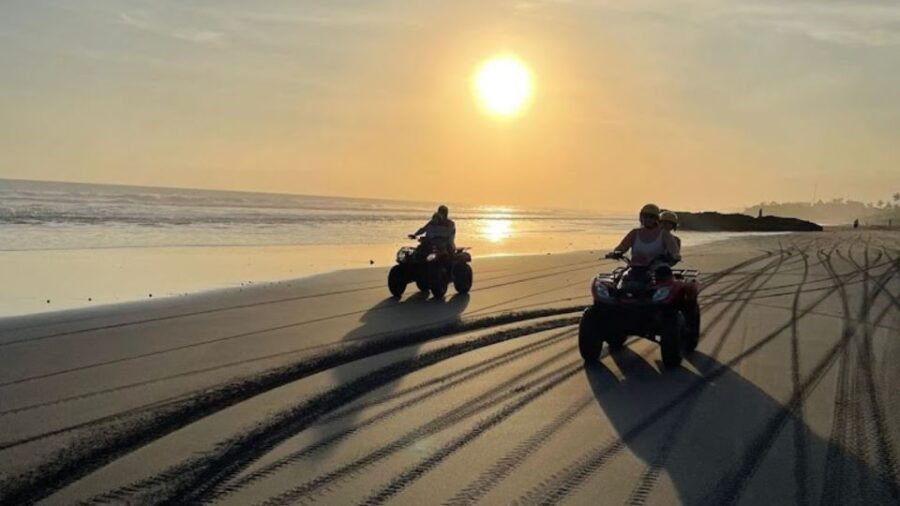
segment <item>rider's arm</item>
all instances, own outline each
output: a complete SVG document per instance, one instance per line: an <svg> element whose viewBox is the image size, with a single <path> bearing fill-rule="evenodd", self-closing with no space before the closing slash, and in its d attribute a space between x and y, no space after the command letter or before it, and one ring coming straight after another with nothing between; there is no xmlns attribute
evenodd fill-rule
<svg viewBox="0 0 900 506"><path fill-rule="evenodd" d="M632 246L634 241L634 238L637 232L634 228L626 235L620 243L615 249L615 251L623 253L627 252Z"/></svg>
<svg viewBox="0 0 900 506"><path fill-rule="evenodd" d="M411 235L415 236L418 236L424 234L426 231L431 222L428 223L419 229L413 234Z"/></svg>

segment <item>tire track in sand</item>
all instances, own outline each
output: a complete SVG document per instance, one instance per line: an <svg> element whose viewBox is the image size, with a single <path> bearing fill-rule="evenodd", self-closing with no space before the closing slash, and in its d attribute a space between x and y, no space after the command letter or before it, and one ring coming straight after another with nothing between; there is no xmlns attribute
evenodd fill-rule
<svg viewBox="0 0 900 506"><path fill-rule="evenodd" d="M555 310L538 310L474 319L395 336L388 339L356 343L331 353L301 360L291 364L198 393L184 400L157 410L153 410L114 432L99 430L74 443L34 468L0 483L0 501L29 502L38 500L115 459L189 424L242 401L313 374L369 356L420 343L448 335L549 316L566 314L571 308ZM572 323L578 318L570 318L498 332L493 338L508 339L536 331Z"/></svg>
<svg viewBox="0 0 900 506"><path fill-rule="evenodd" d="M684 404L673 416L674 420L662 439L662 443L645 467L625 502L628 506L640 506L644 504L655 487L672 452L680 439L681 433L690 418L701 396L697 395L689 399ZM712 359L717 360L722 348L733 329L748 306L754 295L765 288L768 283L780 272L787 250L781 249L777 261L765 267L747 277L746 291L751 295L746 299L740 301L740 305L734 309L739 300L731 300L704 331L700 338L705 338L711 329L728 314L732 313L717 342L710 353ZM765 278L755 286L752 285L771 269ZM800 251L801 255L805 257L805 252Z"/></svg>
<svg viewBox="0 0 900 506"><path fill-rule="evenodd" d="M723 374L758 352L773 340L791 327L789 321L762 338L754 344L727 362L719 365L692 384L682 393L672 399L668 403L653 411L620 436L612 438L588 451L571 463L549 477L521 496L517 502L524 504L552 504L557 503L579 487L589 477L600 469L621 451L627 448L626 442L634 439L683 402L703 389L708 382L713 381ZM835 292L830 292L820 296L801 310L797 317L802 318L819 306Z"/></svg>
<svg viewBox="0 0 900 506"><path fill-rule="evenodd" d="M773 445L781 430L791 416L797 412L806 398L825 376L827 372L837 359L842 349L849 345L856 330L852 325L825 354L823 358L817 363L783 408L767 422L765 427L747 447L739 463L722 477L712 491L703 502L712 505L735 504ZM888 269L879 277L877 289L863 301L864 308L869 309L881 290L896 273L896 269Z"/></svg>

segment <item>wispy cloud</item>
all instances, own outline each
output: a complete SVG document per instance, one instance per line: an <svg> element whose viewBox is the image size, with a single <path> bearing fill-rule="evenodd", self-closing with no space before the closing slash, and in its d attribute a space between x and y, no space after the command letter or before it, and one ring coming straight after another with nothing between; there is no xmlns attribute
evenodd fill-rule
<svg viewBox="0 0 900 506"><path fill-rule="evenodd" d="M748 23L764 26L768 26L780 31L798 33L816 40L845 45L860 46L881 46L900 45L900 3L844 2L833 2L776 3L736 4L732 14L743 19Z"/></svg>
<svg viewBox="0 0 900 506"><path fill-rule="evenodd" d="M872 47L900 45L900 2L888 2L873 0L824 0L796 2L792 1L752 0L634 0L627 2L616 0L584 0L569 3L565 8L572 7L593 8L684 21L696 24L709 24L737 26L801 35L817 41L843 45ZM529 4L555 5L559 0L529 0Z"/></svg>
<svg viewBox="0 0 900 506"><path fill-rule="evenodd" d="M122 12L124 13L119 13L119 19L121 23L139 30L155 34L161 36L172 38L197 44L213 46L225 46L228 38L224 32L215 30L194 28L179 28L169 27L145 17Z"/></svg>

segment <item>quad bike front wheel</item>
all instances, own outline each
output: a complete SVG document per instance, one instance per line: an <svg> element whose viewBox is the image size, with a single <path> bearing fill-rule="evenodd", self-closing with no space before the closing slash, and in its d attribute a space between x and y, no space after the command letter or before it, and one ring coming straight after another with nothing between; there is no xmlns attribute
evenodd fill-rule
<svg viewBox="0 0 900 506"><path fill-rule="evenodd" d="M396 265L389 270L388 279L388 287L392 295L400 298L405 290L407 283L406 277L403 269L400 265Z"/></svg>
<svg viewBox="0 0 900 506"><path fill-rule="evenodd" d="M435 298L442 298L446 293L450 282L448 270L442 266L436 265L432 265L429 270L429 283L432 294Z"/></svg>
<svg viewBox="0 0 900 506"><path fill-rule="evenodd" d="M683 314L674 311L666 314L662 316L661 340L660 344L663 363L667 368L676 368L680 365L682 358L682 354L681 341L685 326Z"/></svg>
<svg viewBox="0 0 900 506"><path fill-rule="evenodd" d="M430 288L429 287L428 281L425 277L420 277L415 279L415 282L418 289L422 292L428 292Z"/></svg>
<svg viewBox="0 0 900 506"><path fill-rule="evenodd" d="M457 263L453 269L453 282L456 292L460 294L466 294L470 291L473 281L473 272L471 266L467 263Z"/></svg>
<svg viewBox="0 0 900 506"><path fill-rule="evenodd" d="M615 330L608 332L605 338L605 340L608 344L610 351L615 351L619 350L623 347L627 337L623 332Z"/></svg>
<svg viewBox="0 0 900 506"><path fill-rule="evenodd" d="M585 309L579 324L578 342L580 355L586 363L593 363L597 361L602 350L603 342L599 335L600 318L599 311L593 306Z"/></svg>

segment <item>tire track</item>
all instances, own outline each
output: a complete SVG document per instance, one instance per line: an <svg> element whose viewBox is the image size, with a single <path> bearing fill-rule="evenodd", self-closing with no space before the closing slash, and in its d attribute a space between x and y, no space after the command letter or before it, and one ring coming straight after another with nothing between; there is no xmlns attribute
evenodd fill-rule
<svg viewBox="0 0 900 506"><path fill-rule="evenodd" d="M421 438L439 431L450 425L455 424L457 420L448 420L435 419L430 422L401 436L392 442L373 451L335 470L323 474L285 492L256 504L267 505L284 504L294 502L338 481L346 478L360 471L410 445ZM542 378L543 383L536 385L527 393L514 402L503 407L499 413L503 419L514 413L578 373L581 367L581 360L574 360L554 371L552 375Z"/></svg>
<svg viewBox="0 0 900 506"><path fill-rule="evenodd" d="M790 328L789 321L762 338L757 342L727 362L719 365L692 384L682 393L675 397L666 404L655 410L619 437L612 438L588 451L571 463L521 496L518 502L528 504L554 504L579 487L590 476L601 468L616 455L626 448L626 442L631 441L684 401L700 392L707 383L713 381L759 351L777 337ZM830 292L819 297L800 311L797 318L802 318L821 304L835 292Z"/></svg>
<svg viewBox="0 0 900 506"><path fill-rule="evenodd" d="M868 422L863 412L865 408L862 404L863 397L861 371L863 367L860 363L861 357L858 344L853 360L848 363L855 365L849 369L852 376L850 380L851 391L850 395L851 407L850 412L851 432L854 452L856 457L866 464L871 463L871 444L869 432L867 428ZM867 477L859 469L853 468L855 473L851 482L853 486L857 488L859 498L865 504L871 504L870 499L871 493ZM869 306L868 299L868 277L864 275L861 280L863 295L860 300L859 318L865 319L857 329L866 327ZM856 260L851 247L845 260L853 264L859 271L863 268ZM869 246L866 242L866 252ZM856 341L862 341L862 337Z"/></svg>
<svg viewBox="0 0 900 506"><path fill-rule="evenodd" d="M548 436L548 428L537 433L509 456L505 457L496 463L494 468L490 470L469 486L458 493L450 502L457 504L470 503L469 499L476 498L485 493L505 476L504 472L509 473L512 467L518 466L535 447L543 442L544 438ZM774 268L776 272L784 260L783 250L778 258L763 267L758 271L744 275L742 279L732 282L731 287L750 286L769 270ZM723 317L731 311L735 303L731 301L707 327L705 334ZM772 278L771 274L764 282L758 285L757 289L764 286ZM770 253L755 260L772 257ZM650 348L647 354L654 353L654 349ZM703 307L705 309L715 302ZM747 305L743 304L740 311ZM653 482L655 478L646 481ZM568 419L562 418L559 422ZM745 263L742 267L749 265ZM549 427L556 425L552 423ZM733 321L737 320L736 316ZM648 485L652 487L652 483Z"/></svg>
<svg viewBox="0 0 900 506"><path fill-rule="evenodd" d="M493 387L476 398L468 401L457 407L446 412L444 416L462 420L514 397L520 391L534 386L559 373L565 366L557 368L525 383L514 389L509 388L518 382L531 376L573 350L569 349L563 353L542 362L538 368L521 373L506 381ZM211 487L209 491L203 494L202 503L212 502L226 497L257 481L306 458L334 443L326 439L309 445L289 456L245 476L234 482L227 483L225 479L219 480L221 486ZM154 477L96 496L85 504L105 503L110 501L121 502L143 502L135 499L143 495L145 500L155 493L161 493L159 489L166 486L170 480L177 480L180 473L184 471L184 466L176 466ZM241 469L234 469L223 478L231 478ZM193 502L201 502L200 498L194 497ZM158 490L150 490L154 486ZM442 420L449 423L450 419Z"/></svg>
<svg viewBox="0 0 900 506"><path fill-rule="evenodd" d="M571 378L579 372L580 367L575 367L571 372L559 378L558 382L550 384L525 396L518 401L506 406L493 415L479 422L471 429L442 447L417 465L405 470L395 477L387 484L370 496L362 500L361 505L372 506L382 504L386 502L453 454L505 420L551 388ZM582 409L588 406L591 400L587 398L587 402L582 402ZM573 418L577 413L570 413L568 419Z"/></svg>
<svg viewBox="0 0 900 506"><path fill-rule="evenodd" d="M833 418L831 434L825 460L825 476L820 501L825 504L844 504L845 477L847 473L845 461L841 454L841 450L849 447L847 439L849 433L848 420L850 353L850 347L845 347L841 350L840 363L837 377ZM846 288L843 284L839 284L839 289L841 304L844 316L842 335L851 335L855 330L856 321L852 320ZM829 274L837 283L838 278L829 256L825 265Z"/></svg>
<svg viewBox="0 0 900 506"><path fill-rule="evenodd" d="M548 316L563 315L572 311L572 307L558 310L540 310L467 320L388 338L353 344L331 353L316 356L200 392L184 400L158 410L153 410L115 432L100 430L74 443L31 470L0 483L0 501L31 502L42 498L113 460L193 422L262 393L322 371L379 353L417 344L448 335L476 330ZM532 330L550 328L577 321L576 317L546 322L501 332L496 335L515 337Z"/></svg>
<svg viewBox="0 0 900 506"><path fill-rule="evenodd" d="M463 506L475 503L508 475L560 430L571 422L593 403L594 397L589 395L571 405L561 413L552 421L537 431L510 452L498 460L475 480L455 494L452 498L445 502L444 506Z"/></svg>
<svg viewBox="0 0 900 506"><path fill-rule="evenodd" d="M263 301L219 307L203 310L187 312L151 318L146 318L55 333L7 341L0 341L0 347L47 340L97 331L115 329L208 314L253 308L270 305L366 291L385 287L385 283L381 282L370 286L341 290L337 290L297 296L272 299ZM596 263L595 259L590 261L580 262L517 272L485 279L490 280L545 271L552 269L560 269ZM486 287L476 287L472 292L541 278L554 274L550 274ZM36 326L26 326L4 329L0 329L0 333L7 333L28 330ZM51 325L62 325L79 322L84 319L54 322ZM570 270L565 270L560 273L572 272L583 269L583 267ZM359 314L369 309L351 312L347 315ZM337 317L346 315L334 315ZM96 316L87 318L99 318Z"/></svg>
<svg viewBox="0 0 900 506"><path fill-rule="evenodd" d="M857 384L860 391L855 392L859 399L860 404L866 404L859 411L870 429L871 437L875 443L866 445L867 450L874 445L877 465L880 473L884 479L897 480L897 459L892 442L890 425L886 423L887 418L875 379L875 373L873 367L875 360L872 341L870 322L866 319L862 324L862 339L858 342L857 357L857 363L861 365ZM868 290L869 274L865 272L864 295ZM868 246L864 253L864 262L867 267L869 263ZM871 308L867 306L861 309L861 314L867 316ZM893 497L894 501L900 504L900 495Z"/></svg>
<svg viewBox="0 0 900 506"><path fill-rule="evenodd" d="M527 355L544 349L560 342L560 338L572 336L573 330L565 330L543 340L542 346L529 350L525 353L494 363L487 367L464 376L382 412L337 433L302 448L234 481L220 480L224 484L203 497L204 502L214 501L236 492L253 483L269 476L349 437L356 434L361 430L391 417L432 397ZM552 355L511 380L494 387L477 398L478 402L499 394L517 382L535 373L573 351L574 347L570 347ZM478 410L471 413L473 415L487 407L481 406ZM454 410L444 416L452 416L458 410ZM324 424L331 420L323 418L320 423ZM492 401L488 407L497 403ZM476 403L471 405L478 407ZM341 418L337 416L331 419Z"/></svg>
<svg viewBox="0 0 900 506"><path fill-rule="evenodd" d="M296 406L285 410L256 425L247 432L225 440L208 453L200 457L190 459L160 474L172 479L166 479L161 488L147 492L153 500L163 502L175 500L198 503L220 483L239 472L280 443L310 426L323 415L384 385L412 372L464 353L496 343L546 330L572 325L578 321L576 317L549 321L530 327L521 327L508 329L450 345L404 360L390 364L361 377L312 397Z"/></svg>
<svg viewBox="0 0 900 506"><path fill-rule="evenodd" d="M630 506L641 506L646 503L647 499L654 488L670 456L681 436L681 432L690 418L701 396L696 394L686 402L675 415L675 419L662 440L662 444L644 468L641 475L629 494L626 504ZM726 306L703 332L701 338L705 337L714 326L730 312L732 314L718 341L709 355L713 360L717 360L722 348L737 323L749 304L749 300L745 300L735 309L736 300L729 302ZM777 261L752 274L747 280L747 287L751 287L754 283L770 269L771 270L762 282L753 287L748 289L751 295L762 289L779 273L783 263L785 250L781 250ZM801 256L806 254L801 251Z"/></svg>
<svg viewBox="0 0 900 506"><path fill-rule="evenodd" d="M569 336L569 332L565 331L559 334L555 334L531 344L524 346L509 354L495 357L458 369L446 374L397 391L369 401L354 404L345 409L340 409L329 415L324 417L315 425L323 425L359 412L403 397L436 385L440 385L463 376L469 377L469 373L485 371L535 353L553 345L559 341Z"/></svg>
<svg viewBox="0 0 900 506"><path fill-rule="evenodd" d="M373 311L382 311L391 309L396 306L392 305L373 309L369 308L365 309L318 317L239 333L226 336L215 337L182 345L124 357L95 362L83 365L25 377L0 383L0 388L44 379L105 366L119 364L141 359L173 353L239 339L243 339L277 331L285 330L357 315ZM473 289L473 292L517 284L567 273L575 272L594 267L595 261L591 260L588 266L550 273ZM23 340L0 343L0 347L9 344L14 344L31 341L38 338L28 338ZM433 326L442 322L432 322L419 327L420 328ZM372 336L360 336L356 339L365 339L377 337L376 333ZM138 324L156 320L149 319L134 323ZM257 304L242 305L240 308L251 307ZM71 333L59 334L60 338ZM202 314L208 311L196 312L196 314ZM97 328L102 331L108 327ZM184 314L189 317L195 314ZM112 327L119 327L118 323ZM509 302L516 300L512 298ZM78 333L82 331L72 331ZM172 319L167 317L163 319Z"/></svg>
<svg viewBox="0 0 900 506"><path fill-rule="evenodd" d="M740 462L721 478L711 493L703 502L707 504L735 504L740 498L749 481L755 474L781 430L791 416L797 412L806 398L825 376L838 357L842 349L849 346L856 329L851 327L826 353L823 359L819 361L782 409L766 423L766 426L748 446ZM889 268L879 279L879 286L874 293L866 297L863 306L868 310L880 291L897 271Z"/></svg>
<svg viewBox="0 0 900 506"><path fill-rule="evenodd" d="M809 502L808 478L809 456L809 446L805 431L806 423L804 409L801 403L793 420L794 469L793 470L796 487L794 499L796 504L806 506ZM810 267L806 253L801 252L804 262L804 269L801 283L797 288L792 304L791 331L791 369L792 395L797 395L801 389L799 317L797 317L803 287L808 276Z"/></svg>

